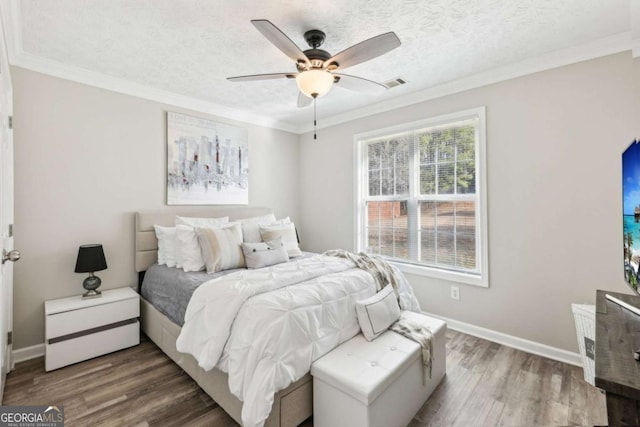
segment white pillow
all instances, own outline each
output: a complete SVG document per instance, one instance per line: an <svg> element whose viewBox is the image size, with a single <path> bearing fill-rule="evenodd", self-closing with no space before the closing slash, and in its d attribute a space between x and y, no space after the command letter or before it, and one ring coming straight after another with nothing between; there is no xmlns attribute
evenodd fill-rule
<svg viewBox="0 0 640 427"><path fill-rule="evenodd" d="M288 216L281 219L275 221L269 224L265 224L268 225L280 225L287 224L291 223L290 216L289 218Z"/></svg>
<svg viewBox="0 0 640 427"><path fill-rule="evenodd" d="M375 295L367 299L355 302L356 312L361 329L366 339L370 342L389 328L400 316L400 310L393 287L389 284Z"/></svg>
<svg viewBox="0 0 640 427"><path fill-rule="evenodd" d="M290 258L303 255L298 245L297 235L294 222L290 222L288 223L264 226L260 225L260 231L263 241L270 241L281 237L282 238Z"/></svg>
<svg viewBox="0 0 640 427"><path fill-rule="evenodd" d="M208 273L237 268L241 268L246 266L245 260L242 249L242 231L240 223L230 223L220 227L198 227L196 230L202 251L202 256Z"/></svg>
<svg viewBox="0 0 640 427"><path fill-rule="evenodd" d="M219 227L229 222L229 217L211 218L187 217L179 216L175 216L175 225L188 225L194 227Z"/></svg>
<svg viewBox="0 0 640 427"><path fill-rule="evenodd" d="M253 243L243 243L242 247L246 262L247 268L254 269L278 264L289 261L288 254L281 237L277 239L265 242Z"/></svg>
<svg viewBox="0 0 640 427"><path fill-rule="evenodd" d="M257 243L262 241L259 228L259 224L270 224L276 221L275 214L268 214L266 215L243 219L240 220L244 242L249 243Z"/></svg>
<svg viewBox="0 0 640 427"><path fill-rule="evenodd" d="M190 261L194 261L193 257L197 246L197 250L199 253L200 249L196 238L194 245L192 236L187 236L183 235L181 239L176 238L176 256L175 254L176 267L180 268L184 268L183 263L183 259L186 255L188 259L188 270L184 271L200 271L198 270L192 270L194 264ZM175 216L175 223L177 227L179 225L188 226L192 228L197 227L218 227L228 223L229 217L213 218L185 217L181 216ZM184 242L187 242L187 247L183 248L182 246Z"/></svg>
<svg viewBox="0 0 640 427"><path fill-rule="evenodd" d="M201 253L201 249L195 229L193 227L185 225L176 225L176 242L180 249L180 265L185 272L199 271L204 270L205 265Z"/></svg>
<svg viewBox="0 0 640 427"><path fill-rule="evenodd" d="M154 225L155 232L158 242L158 265L166 265L169 267L176 267L176 262L175 256L176 252L176 231L175 227L166 227L158 225Z"/></svg>

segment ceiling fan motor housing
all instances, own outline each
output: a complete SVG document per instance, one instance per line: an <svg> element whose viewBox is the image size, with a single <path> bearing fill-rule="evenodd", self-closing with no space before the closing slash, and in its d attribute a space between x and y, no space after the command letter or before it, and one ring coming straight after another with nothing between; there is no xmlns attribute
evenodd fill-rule
<svg viewBox="0 0 640 427"><path fill-rule="evenodd" d="M304 33L304 37L306 41L311 48L303 52L309 60L310 66L309 68L305 67L301 67L299 62L298 67L299 71L311 68L311 69L322 68L326 60L330 59L332 55L328 52L319 48L323 43L326 36L324 32L315 28Z"/></svg>
<svg viewBox="0 0 640 427"><path fill-rule="evenodd" d="M322 45L324 41L326 36L324 32L316 29L312 29L304 33L304 37L309 46L315 49Z"/></svg>
<svg viewBox="0 0 640 427"><path fill-rule="evenodd" d="M314 49L309 49L304 51L304 53L307 57L311 66L310 68L322 68L325 61L331 58L331 54L324 50L320 49Z"/></svg>

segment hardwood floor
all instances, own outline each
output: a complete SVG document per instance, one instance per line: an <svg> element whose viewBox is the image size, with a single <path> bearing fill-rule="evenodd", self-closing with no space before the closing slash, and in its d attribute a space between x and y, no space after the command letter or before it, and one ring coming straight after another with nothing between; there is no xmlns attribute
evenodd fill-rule
<svg viewBox="0 0 640 427"><path fill-rule="evenodd" d="M532 426L607 425L605 397L599 390L584 381L582 369L577 367L527 353L454 331L447 331L447 376L414 418L409 427L428 426Z"/></svg>
<svg viewBox="0 0 640 427"><path fill-rule="evenodd" d="M411 422L410 427L435 426L512 426L605 425L607 421L604 395L583 380L581 369L457 332L447 331L447 376ZM235 422L185 374L149 340L144 339L139 346L46 373L43 358L20 363L7 377L3 405L64 405L65 426L238 426ZM302 425L310 427L314 424L311 419Z"/></svg>

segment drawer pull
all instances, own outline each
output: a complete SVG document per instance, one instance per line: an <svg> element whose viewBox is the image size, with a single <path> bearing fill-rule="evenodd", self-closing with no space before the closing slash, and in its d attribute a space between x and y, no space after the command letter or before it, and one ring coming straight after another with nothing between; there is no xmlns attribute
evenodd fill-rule
<svg viewBox="0 0 640 427"><path fill-rule="evenodd" d="M52 344L88 335L107 330L116 328L137 322L137 318L133 318L102 326L62 336L53 338L48 340L48 344Z"/></svg>

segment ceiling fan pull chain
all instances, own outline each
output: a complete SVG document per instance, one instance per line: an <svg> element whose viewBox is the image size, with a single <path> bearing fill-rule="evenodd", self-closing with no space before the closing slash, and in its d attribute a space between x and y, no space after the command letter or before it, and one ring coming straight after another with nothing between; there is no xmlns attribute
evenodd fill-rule
<svg viewBox="0 0 640 427"><path fill-rule="evenodd" d="M318 139L317 138L316 131L317 122L316 121L316 101L317 97L315 96L313 97L314 107L314 140Z"/></svg>

